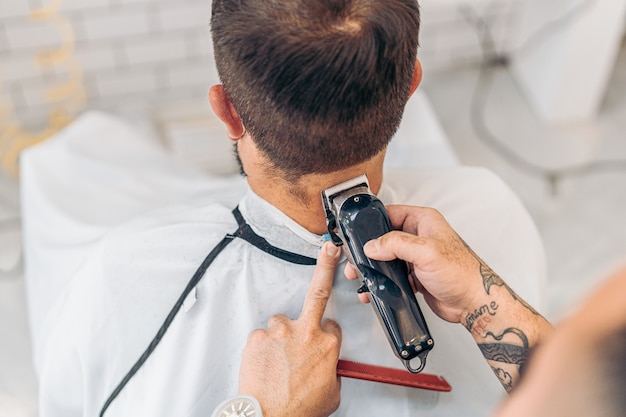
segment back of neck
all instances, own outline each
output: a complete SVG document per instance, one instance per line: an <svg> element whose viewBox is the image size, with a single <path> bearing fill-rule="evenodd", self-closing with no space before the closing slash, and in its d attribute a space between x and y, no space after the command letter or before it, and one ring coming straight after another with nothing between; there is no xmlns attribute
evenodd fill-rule
<svg viewBox="0 0 626 417"><path fill-rule="evenodd" d="M370 160L343 170L326 174L311 174L303 176L295 183L287 181L275 172L271 173L262 171L248 177L249 184L253 191L280 210L293 220L309 231L316 234L323 234L327 232L326 220L321 197L321 192L325 189L363 174L367 175L371 188L374 193L378 192L382 183L383 171L384 151Z"/></svg>

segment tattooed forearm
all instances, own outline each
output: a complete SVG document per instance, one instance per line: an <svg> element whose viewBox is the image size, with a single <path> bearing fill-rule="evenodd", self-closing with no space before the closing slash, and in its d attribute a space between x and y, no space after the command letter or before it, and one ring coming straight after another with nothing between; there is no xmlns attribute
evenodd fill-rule
<svg viewBox="0 0 626 417"><path fill-rule="evenodd" d="M529 349L529 342L525 333L519 329L515 328L508 328L498 335L491 332L486 332L485 339L493 339L495 342L487 343L479 343L478 346L486 359L497 362L521 366L525 361L527 357ZM519 339L520 345L509 343L495 343L502 341L506 335L513 335L514 339Z"/></svg>
<svg viewBox="0 0 626 417"><path fill-rule="evenodd" d="M506 371L501 368L497 368L492 366L491 368L507 392L511 391L513 387L513 378L510 373Z"/></svg>
<svg viewBox="0 0 626 417"><path fill-rule="evenodd" d="M513 334L519 338L524 348L527 349L529 348L529 342L527 337L525 333L519 329L510 327L506 329L498 335L493 334L495 333L489 332L486 335L486 337L491 337L497 341L501 341L507 334Z"/></svg>
<svg viewBox="0 0 626 417"><path fill-rule="evenodd" d="M480 273L482 277L485 290L487 294L490 294L490 290L492 285L502 286L506 285L502 279L488 266L481 262L480 263Z"/></svg>
<svg viewBox="0 0 626 417"><path fill-rule="evenodd" d="M505 363L521 366L526 360L528 349L526 349L522 346L500 343L489 343L485 344L477 344L485 359L496 362Z"/></svg>
<svg viewBox="0 0 626 417"><path fill-rule="evenodd" d="M517 301L534 314L539 315L537 311L525 301L516 294L495 272L488 266L479 260L480 264L480 273L482 277L485 290L487 294L490 294L491 287L494 285L503 287L509 292L513 299Z"/></svg>
<svg viewBox="0 0 626 417"><path fill-rule="evenodd" d="M484 357L506 390L510 391L518 382L531 350L551 331L551 326L538 312L521 298L461 239L463 243L478 263L478 268L470 270L476 290L472 295L472 302L461 316L460 321L472 335ZM476 271L481 275L476 277Z"/></svg>
<svg viewBox="0 0 626 417"><path fill-rule="evenodd" d="M459 238L463 244L477 260L480 266L480 273L482 277L485 290L488 295L490 294L490 290L493 285L505 287L512 297L535 315L541 315L536 310L521 298L506 284L502 278L491 269L471 248L459 235Z"/></svg>
<svg viewBox="0 0 626 417"><path fill-rule="evenodd" d="M525 364L529 351L529 342L525 333L517 328L508 328L498 335L488 331L483 337L490 342L486 343L479 343L478 346L486 360L489 361L494 372L506 390L509 391L514 386L514 374L517 380L520 368ZM507 342L502 341L508 334Z"/></svg>
<svg viewBox="0 0 626 417"><path fill-rule="evenodd" d="M491 322L489 316L495 316L498 305L494 300L488 305L486 304L475 310L475 311L467 314L465 321L465 326L469 331L478 335L484 332L486 328L487 324Z"/></svg>

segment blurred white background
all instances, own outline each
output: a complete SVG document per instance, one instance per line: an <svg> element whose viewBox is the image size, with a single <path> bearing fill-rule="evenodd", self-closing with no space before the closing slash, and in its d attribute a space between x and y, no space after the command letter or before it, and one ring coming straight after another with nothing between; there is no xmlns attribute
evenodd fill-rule
<svg viewBox="0 0 626 417"><path fill-rule="evenodd" d="M517 191L537 223L545 243L549 270L547 317L557 320L615 265L626 260L626 100L626 48L623 43L626 0L422 0L421 58L426 73L422 87L460 163L490 167ZM21 148L43 140L88 108L105 110L122 116L195 164L205 163L193 146L215 127L205 98L208 87L217 82L209 34L210 0L0 0L0 417L36 416L36 384L30 363L29 339L24 302L17 156ZM594 161L618 161L610 165L588 166ZM583 164L584 170L573 172L562 170Z"/></svg>

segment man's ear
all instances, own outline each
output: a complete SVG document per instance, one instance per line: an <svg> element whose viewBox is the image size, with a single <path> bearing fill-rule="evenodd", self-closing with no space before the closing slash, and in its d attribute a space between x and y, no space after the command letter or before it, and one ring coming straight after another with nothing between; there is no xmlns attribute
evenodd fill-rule
<svg viewBox="0 0 626 417"><path fill-rule="evenodd" d="M235 141L241 138L245 134L245 130L238 113L230 100L226 94L222 85L214 85L209 90L208 96L211 107L216 115L225 125L227 129L227 135L231 140Z"/></svg>
<svg viewBox="0 0 626 417"><path fill-rule="evenodd" d="M414 73L411 86L410 89L409 97L411 97L415 91L416 91L420 84L421 83L423 74L422 69L421 62L417 59L415 65Z"/></svg>

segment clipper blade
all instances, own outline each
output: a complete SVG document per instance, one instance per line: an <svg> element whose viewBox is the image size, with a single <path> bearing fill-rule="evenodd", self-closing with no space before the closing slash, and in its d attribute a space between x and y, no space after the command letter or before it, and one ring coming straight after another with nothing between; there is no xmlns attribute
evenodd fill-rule
<svg viewBox="0 0 626 417"><path fill-rule="evenodd" d="M362 186L366 187L369 191L369 183L367 178L365 174L359 176L336 185L328 188L322 191L324 198L330 200L334 197L350 189Z"/></svg>
<svg viewBox="0 0 626 417"><path fill-rule="evenodd" d="M322 191L322 199L328 219L329 211L335 216L337 215L338 209L341 205L340 203L347 197L339 198L343 195L351 195L354 191L362 189L367 193L371 193L368 180L365 174L363 174L357 177L328 188ZM338 199L342 200L339 204L335 204L335 200Z"/></svg>

